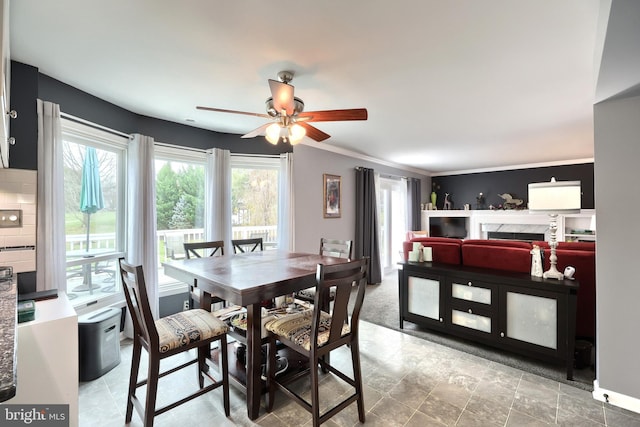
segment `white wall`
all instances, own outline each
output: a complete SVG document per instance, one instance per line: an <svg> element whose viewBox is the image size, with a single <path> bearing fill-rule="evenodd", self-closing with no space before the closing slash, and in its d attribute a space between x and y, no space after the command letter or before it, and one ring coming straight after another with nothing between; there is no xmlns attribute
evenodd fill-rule
<svg viewBox="0 0 640 427"><path fill-rule="evenodd" d="M638 268L640 232L635 213L640 212L640 199L637 188L640 177L638 166L640 159L640 96L627 99L607 101L595 106L595 162L594 167L595 181L596 213L598 224L598 243L596 264L597 336L597 379L601 394L608 393L613 404L628 406L623 402L616 403L614 399L617 393L640 400L640 376L638 328L640 324L640 287L638 283ZM640 405L633 410L640 411Z"/></svg>
<svg viewBox="0 0 640 427"><path fill-rule="evenodd" d="M640 2L636 0L612 0L602 55L597 94L599 103L594 108L595 161L594 165L596 210L598 230L596 265L596 320L597 330L595 399L605 400L605 394L613 405L640 412L640 376L638 328L640 324L638 269L640 230L635 216L640 208L637 185L640 174L640 72Z"/></svg>
<svg viewBox="0 0 640 427"><path fill-rule="evenodd" d="M293 167L295 202L295 251L318 253L320 237L343 239L355 239L355 167L360 166L371 168L378 172L398 176L422 178L421 186L423 197L426 201L426 190L430 189L430 177L399 169L303 145L295 145L293 159ZM340 218L323 218L323 177L324 173L341 176L341 206L342 212Z"/></svg>
<svg viewBox="0 0 640 427"><path fill-rule="evenodd" d="M37 172L30 170L8 169L0 169L0 209L22 210L22 226L17 228L0 228L0 248L9 247L29 246L36 247L36 204L37 182ZM12 266L14 274L36 270L36 251L32 249L20 250L0 251L0 266Z"/></svg>

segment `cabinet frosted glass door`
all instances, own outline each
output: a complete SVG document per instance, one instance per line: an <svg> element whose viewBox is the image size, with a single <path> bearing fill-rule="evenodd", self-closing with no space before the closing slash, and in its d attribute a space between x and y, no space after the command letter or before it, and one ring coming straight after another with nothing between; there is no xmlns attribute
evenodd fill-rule
<svg viewBox="0 0 640 427"><path fill-rule="evenodd" d="M473 329L488 333L491 333L491 318L479 315L458 310L452 310L451 315L451 320L452 324L462 326Z"/></svg>
<svg viewBox="0 0 640 427"><path fill-rule="evenodd" d="M556 299L517 293L515 292L507 292L506 307L507 337L523 341L554 349L557 349L557 330L558 320L557 301Z"/></svg>
<svg viewBox="0 0 640 427"><path fill-rule="evenodd" d="M458 299L469 301L476 302L488 305L492 305L491 289L480 287L472 286L470 281L466 284L452 283L452 297Z"/></svg>
<svg viewBox="0 0 640 427"><path fill-rule="evenodd" d="M414 314L433 319L440 320L440 284L439 280L408 276L408 312Z"/></svg>

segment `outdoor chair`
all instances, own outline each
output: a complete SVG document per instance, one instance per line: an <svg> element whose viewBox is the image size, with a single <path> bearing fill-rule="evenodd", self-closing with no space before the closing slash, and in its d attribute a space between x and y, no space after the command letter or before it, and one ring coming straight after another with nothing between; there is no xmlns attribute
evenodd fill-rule
<svg viewBox="0 0 640 427"><path fill-rule="evenodd" d="M313 309L293 314L288 314L265 323L265 327L268 332L268 357L267 380L268 396L267 411L271 412L274 404L275 390L279 389L312 414L313 426L316 427L352 403L357 402L359 421L365 423L365 414L358 337L359 314L363 303L369 258L364 258L341 264L328 265L318 264L316 276L317 288ZM353 388L353 393L336 404L331 393L331 402L319 402L319 392L320 382L318 365L326 372L333 373L341 380ZM276 377L276 346L277 342L309 359L308 367L298 373ZM351 354L352 378L329 362L329 352L343 346L348 346ZM299 394L299 380L310 376L310 402ZM336 289L333 309L330 314L320 309L327 304L328 290L331 286ZM358 288L352 310L348 312L349 302L354 282ZM320 407L326 408L330 404L335 404L321 414Z"/></svg>
<svg viewBox="0 0 640 427"><path fill-rule="evenodd" d="M168 233L164 236L165 252L165 257L167 260L172 259L176 260L179 259L184 259L186 255L184 252L183 244L184 242L184 234L172 232L173 233Z"/></svg>
<svg viewBox="0 0 640 427"><path fill-rule="evenodd" d="M134 328L133 349L125 419L126 424L131 423L134 407L142 420L144 426L153 426L155 417L214 389L222 387L224 409L227 418L230 414L228 365L226 351L221 351L219 370L221 379L217 380L210 374L207 358L210 354L210 344L216 340L221 349L226 349L228 326L204 309L194 309L176 313L154 321L151 311L142 266L133 266L120 258L119 263L124 292L128 309L132 319ZM160 407L156 407L157 393L160 378L193 364L197 364L198 372L198 390L181 399ZM160 371L161 360L193 349L197 349L197 357L171 369ZM143 347L148 352L148 365L146 378L138 382L138 377ZM146 392L143 398L138 398L137 389L146 385ZM205 387L205 375L212 383Z"/></svg>

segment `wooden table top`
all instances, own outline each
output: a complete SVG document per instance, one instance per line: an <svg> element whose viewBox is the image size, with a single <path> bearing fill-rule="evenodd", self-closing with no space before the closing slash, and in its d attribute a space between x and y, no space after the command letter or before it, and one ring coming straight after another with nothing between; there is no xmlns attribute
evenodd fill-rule
<svg viewBox="0 0 640 427"><path fill-rule="evenodd" d="M246 306L315 285L315 276L318 264L332 264L348 262L346 259L303 253L297 253L278 250L268 250L266 251L172 261L164 264L165 274L190 284L195 278L199 288L239 305Z"/></svg>

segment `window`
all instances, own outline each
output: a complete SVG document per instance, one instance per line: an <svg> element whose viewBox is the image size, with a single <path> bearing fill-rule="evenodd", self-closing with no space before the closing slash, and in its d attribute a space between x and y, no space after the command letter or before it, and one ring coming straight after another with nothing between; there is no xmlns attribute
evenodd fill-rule
<svg viewBox="0 0 640 427"><path fill-rule="evenodd" d="M155 145L156 198L158 253L159 268L158 277L161 296L185 291L185 284L165 275L162 262L185 258L183 243L204 241L205 181L206 156L203 151L160 144ZM232 189L232 239L263 237L265 249L275 248L277 244L278 185L280 161L277 157L235 155L231 156ZM230 253L231 248L225 248L225 253Z"/></svg>
<svg viewBox="0 0 640 427"><path fill-rule="evenodd" d="M174 279L164 275L163 262L185 257L183 242L195 242L204 240L204 217L205 195L204 188L205 180L206 155L201 151L156 144L155 149L156 197L156 204L159 270L158 275L160 291L164 294L170 293L173 288L177 292L184 291L184 284L177 284Z"/></svg>
<svg viewBox="0 0 640 427"><path fill-rule="evenodd" d="M127 138L123 137L67 120L62 120L63 151L67 294L73 304L80 312L84 307L108 305L122 299L118 274L117 259L124 254L125 206L125 174Z"/></svg>
<svg viewBox="0 0 640 427"><path fill-rule="evenodd" d="M239 156L231 156L232 180L232 239L238 239L263 237L264 249L272 249L277 247L278 235L277 225L278 221L278 191L280 162L279 158L256 156Z"/></svg>

